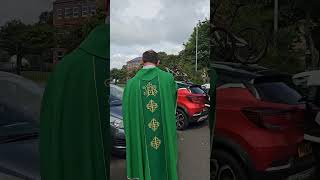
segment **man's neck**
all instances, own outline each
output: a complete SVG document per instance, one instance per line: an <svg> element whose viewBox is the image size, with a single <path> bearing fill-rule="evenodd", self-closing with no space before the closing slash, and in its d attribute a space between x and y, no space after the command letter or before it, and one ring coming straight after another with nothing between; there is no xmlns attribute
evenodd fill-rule
<svg viewBox="0 0 320 180"><path fill-rule="evenodd" d="M156 65L151 63L146 63L143 65L143 69L147 69L156 67Z"/></svg>

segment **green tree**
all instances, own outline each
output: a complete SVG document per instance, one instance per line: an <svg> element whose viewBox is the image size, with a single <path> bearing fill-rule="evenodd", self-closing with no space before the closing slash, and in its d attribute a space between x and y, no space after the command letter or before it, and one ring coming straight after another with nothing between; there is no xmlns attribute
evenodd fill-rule
<svg viewBox="0 0 320 180"><path fill-rule="evenodd" d="M17 74L21 74L22 58L29 54L38 54L40 55L47 50L53 47L54 43L52 27L47 24L42 24L26 25L17 20L13 20L8 22L3 26L1 27L0 32L0 48L8 53L10 56L15 55L17 56L17 61L16 70Z"/></svg>
<svg viewBox="0 0 320 180"><path fill-rule="evenodd" d="M158 57L160 61L160 65L159 68L165 70L165 67L172 68L178 64L179 60L180 57L177 55L169 55L164 52L158 52Z"/></svg>
<svg viewBox="0 0 320 180"><path fill-rule="evenodd" d="M292 73L296 73L304 69L305 64L304 59L306 50L301 40L306 37L300 32L301 27L305 26L299 22L298 15L304 4L313 4L302 0L292 1L279 1L279 29L277 34L274 34L273 29L274 8L273 1L265 0L257 0L253 1L249 0L244 0L245 6L241 7L235 17L233 26L228 26L227 30L236 34L241 30L248 27L253 27L264 32L269 42L268 49L266 55L259 63L259 64L275 70ZM224 5L220 11L220 15L225 16L230 18L230 14L234 11L235 6L231 4L231 0L220 0ZM298 1L302 4L291 4ZM274 40L276 40L277 44L273 44ZM221 18L225 20L229 18ZM229 12L229 13L223 13L224 12Z"/></svg>
<svg viewBox="0 0 320 180"><path fill-rule="evenodd" d="M26 33L26 29L29 27L21 22L21 21L14 20L7 23L2 27L1 26L0 35L0 47L5 51L11 56L13 55L17 55L17 70L16 68L17 74L20 74L21 64L22 58L25 53L27 47L25 42L27 41Z"/></svg>
<svg viewBox="0 0 320 180"><path fill-rule="evenodd" d="M127 70L124 68L120 69L115 68L111 69L110 74L111 79L114 80L115 80L115 84L120 83L124 83L126 80L127 74Z"/></svg>
<svg viewBox="0 0 320 180"><path fill-rule="evenodd" d="M209 37L210 31L209 20L205 20L197 24L198 28L198 69L202 69L202 68L206 67L209 62L210 55L209 44ZM184 50L180 52L180 55L182 59L193 62L192 63L194 67L195 66L196 52L196 27L195 27L190 37L186 43L184 45Z"/></svg>
<svg viewBox="0 0 320 180"><path fill-rule="evenodd" d="M48 24L52 25L53 23L53 12L51 11L47 11L43 12L40 14L38 23L43 24Z"/></svg>
<svg viewBox="0 0 320 180"><path fill-rule="evenodd" d="M127 73L128 73L126 68L121 68L123 69L120 69L118 76L120 84L121 83L125 83L126 81Z"/></svg>
<svg viewBox="0 0 320 180"><path fill-rule="evenodd" d="M115 80L115 84L117 84L119 77L120 70L116 68L112 68L114 69L111 69L110 74L111 80Z"/></svg>

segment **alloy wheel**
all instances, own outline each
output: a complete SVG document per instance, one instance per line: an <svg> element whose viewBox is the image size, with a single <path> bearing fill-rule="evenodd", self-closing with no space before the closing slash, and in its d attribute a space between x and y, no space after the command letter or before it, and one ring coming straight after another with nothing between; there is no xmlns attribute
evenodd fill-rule
<svg viewBox="0 0 320 180"><path fill-rule="evenodd" d="M185 123L185 119L184 115L180 112L176 112L176 125L178 129L179 127L179 129L183 127Z"/></svg>
<svg viewBox="0 0 320 180"><path fill-rule="evenodd" d="M218 180L237 180L236 176L234 172L234 171L230 165L226 164L220 165L218 161L214 159L212 161L213 166L211 170L211 175L213 178L211 179Z"/></svg>

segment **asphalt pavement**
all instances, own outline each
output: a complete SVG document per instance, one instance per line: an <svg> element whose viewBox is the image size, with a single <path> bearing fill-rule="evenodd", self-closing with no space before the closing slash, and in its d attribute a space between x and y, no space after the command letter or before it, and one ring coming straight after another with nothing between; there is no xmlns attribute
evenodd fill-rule
<svg viewBox="0 0 320 180"><path fill-rule="evenodd" d="M208 122L204 122L199 124L193 124L186 130L182 131L178 131L179 144L179 148L178 172L180 180L209 180L210 173L209 156L210 148L209 141L210 143L209 130L207 123ZM111 161L111 166L110 170L111 172L111 180L127 180L126 173L125 163L125 159L113 157Z"/></svg>

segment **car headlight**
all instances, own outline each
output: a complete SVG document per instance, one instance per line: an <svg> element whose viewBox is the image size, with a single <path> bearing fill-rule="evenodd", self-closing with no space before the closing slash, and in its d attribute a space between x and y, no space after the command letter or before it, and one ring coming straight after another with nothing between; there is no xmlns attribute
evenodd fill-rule
<svg viewBox="0 0 320 180"><path fill-rule="evenodd" d="M119 129L124 129L123 120L119 118L112 116L110 116L110 124L116 128Z"/></svg>

